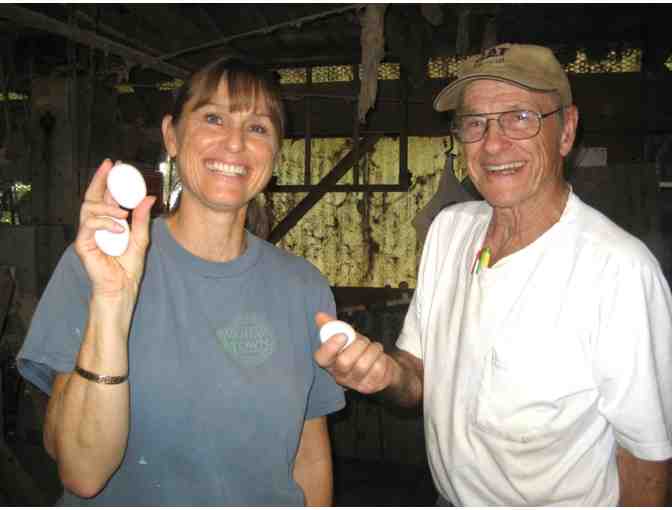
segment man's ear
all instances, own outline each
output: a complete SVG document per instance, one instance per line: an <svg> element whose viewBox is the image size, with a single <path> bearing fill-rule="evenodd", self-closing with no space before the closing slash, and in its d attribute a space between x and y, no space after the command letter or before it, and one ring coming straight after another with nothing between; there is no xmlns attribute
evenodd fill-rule
<svg viewBox="0 0 672 510"><path fill-rule="evenodd" d="M577 108L574 104L564 109L564 124L560 142L560 151L562 156L565 157L569 154L573 147L576 135L579 117L579 113Z"/></svg>
<svg viewBox="0 0 672 510"><path fill-rule="evenodd" d="M165 115L162 121L162 131L164 143L167 152L170 157L174 158L177 154L177 139L174 126L172 120L172 115Z"/></svg>

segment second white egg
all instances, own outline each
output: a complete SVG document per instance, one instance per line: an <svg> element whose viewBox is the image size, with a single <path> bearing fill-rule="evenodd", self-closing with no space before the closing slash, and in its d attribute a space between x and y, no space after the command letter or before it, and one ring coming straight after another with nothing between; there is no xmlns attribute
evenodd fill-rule
<svg viewBox="0 0 672 510"><path fill-rule="evenodd" d="M127 249L130 239L129 226L127 221L123 219L111 218L122 226L124 227L124 232L118 233L112 232L105 230L97 230L94 235L96 243L101 250L108 255L116 257L122 255Z"/></svg>

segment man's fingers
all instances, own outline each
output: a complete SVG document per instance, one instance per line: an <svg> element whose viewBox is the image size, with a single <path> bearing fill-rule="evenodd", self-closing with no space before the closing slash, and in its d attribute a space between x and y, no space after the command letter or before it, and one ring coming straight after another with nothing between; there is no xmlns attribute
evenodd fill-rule
<svg viewBox="0 0 672 510"><path fill-rule="evenodd" d="M355 341L343 350L343 346L347 343L346 335L338 333L334 335L324 342L314 355L317 364L329 371L338 384L361 392L368 393L379 391L385 387L387 361L382 344L370 341L367 337L357 334ZM315 316L315 323L320 328L336 318L323 312L318 312Z"/></svg>
<svg viewBox="0 0 672 510"><path fill-rule="evenodd" d="M315 322L319 329L320 328L329 321L336 320L336 317L334 317L326 313L322 312L317 312L315 316Z"/></svg>
<svg viewBox="0 0 672 510"><path fill-rule="evenodd" d="M365 393L369 393L381 390L385 387L387 361L382 344L369 341L366 337L358 336L357 340L345 349L341 350L343 343L340 339L341 335L336 335L322 345L315 354L315 359L318 364L330 372L338 384Z"/></svg>
<svg viewBox="0 0 672 510"><path fill-rule="evenodd" d="M327 369L333 365L340 351L347 341L344 335L335 335L327 341L323 343L321 347L315 352L314 357L319 366Z"/></svg>
<svg viewBox="0 0 672 510"><path fill-rule="evenodd" d="M357 359L351 370L351 377L358 382L362 382L368 377L372 376L377 377L381 368L375 369L381 358L384 354L384 350L382 344L375 342L370 342L362 353Z"/></svg>

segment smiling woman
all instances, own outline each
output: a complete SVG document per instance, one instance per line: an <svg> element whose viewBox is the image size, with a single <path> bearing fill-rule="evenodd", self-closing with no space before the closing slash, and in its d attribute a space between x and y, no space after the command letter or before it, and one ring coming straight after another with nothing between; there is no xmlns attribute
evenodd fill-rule
<svg viewBox="0 0 672 510"><path fill-rule="evenodd" d="M277 157L284 131L284 110L277 85L267 73L244 62L221 60L210 65L195 75L180 91L172 114L165 117L162 126L168 154L176 160L183 191L178 209L185 207L183 214L190 214L198 208L229 212L229 222L239 224L244 221L248 204L261 192L270 179ZM175 229L180 223L172 216L168 222Z"/></svg>
<svg viewBox="0 0 672 510"><path fill-rule="evenodd" d="M98 170L86 194L77 241L64 254L34 316L18 362L21 373L51 395L45 426L45 447L56 460L65 490L64 505L79 505L88 497L97 505L204 506L330 505L332 496L332 467L326 415L344 406L343 390L311 358L321 343L314 317L318 310L335 315L335 303L326 279L309 263L266 242L244 228L248 206L268 182L277 159L284 128L283 109L275 83L265 71L241 60L221 60L204 68L185 83L172 113L164 118L162 128L166 149L177 165L182 187L179 205L150 225L148 197L134 211L128 251L116 258L100 253L93 240L95 229L108 228L107 216L123 220L128 214L112 201L104 183L112 165L107 159Z"/></svg>

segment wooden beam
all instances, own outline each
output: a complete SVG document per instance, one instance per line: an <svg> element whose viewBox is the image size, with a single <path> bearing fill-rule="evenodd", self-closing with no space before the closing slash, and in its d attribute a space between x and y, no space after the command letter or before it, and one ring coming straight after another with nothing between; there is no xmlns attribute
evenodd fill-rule
<svg viewBox="0 0 672 510"><path fill-rule="evenodd" d="M400 305L405 306L409 303L414 291L412 288L366 287L332 287L332 291L334 295L337 306L340 309L359 306L368 307L372 306L385 307L396 305Z"/></svg>
<svg viewBox="0 0 672 510"><path fill-rule="evenodd" d="M14 22L31 28L56 34L78 43L117 55L135 63L160 72L172 77L186 78L190 75L190 71L163 61L159 58L129 47L97 34L89 30L84 30L23 7L14 5L2 4L0 8L0 17L8 18Z"/></svg>
<svg viewBox="0 0 672 510"><path fill-rule="evenodd" d="M361 184L357 185L347 184L334 185L330 186L310 185L284 185L270 184L265 191L271 193L302 193L311 192L320 189L329 192L363 192L367 193L374 192L409 192L410 184L406 184Z"/></svg>
<svg viewBox="0 0 672 510"><path fill-rule="evenodd" d="M13 298L15 283L14 276L11 268L7 266L0 266L0 338L2 337L6 318L9 314Z"/></svg>
<svg viewBox="0 0 672 510"><path fill-rule="evenodd" d="M225 36L221 28L213 19L212 15L208 12L206 8L201 5L197 7L194 6L196 15L199 20L203 25L207 25L213 37L220 37Z"/></svg>
<svg viewBox="0 0 672 510"><path fill-rule="evenodd" d="M269 236L268 241L272 243L276 243L283 238L314 205L329 191L329 187L334 186L352 167L355 162L357 157L361 157L371 151L375 145L383 136L382 134L375 134L361 140L359 144L359 155L352 150L338 162L334 168L318 183L318 188L311 192L289 212L286 216L271 232Z"/></svg>
<svg viewBox="0 0 672 510"><path fill-rule="evenodd" d="M260 21L260 23L263 27L268 28L269 24L267 19L264 15L262 11L254 4L249 4L248 6L254 14L256 18Z"/></svg>
<svg viewBox="0 0 672 510"><path fill-rule="evenodd" d="M95 27L96 32L105 33L114 37L119 40L136 47L143 47L146 52L153 55L159 55L163 50L159 50L155 47L148 44L145 32L145 40L140 40L127 33L122 32L110 24L101 21L96 18L104 15L97 16L93 16L81 10L81 6L73 11L73 15L79 20L90 26ZM95 4L83 5L83 8L94 6L95 9L99 7ZM134 27L136 31L138 27ZM105 16L108 16L106 11Z"/></svg>
<svg viewBox="0 0 672 510"><path fill-rule="evenodd" d="M138 21L142 23L150 30L165 34L171 34L171 48L178 49L187 45L196 44L209 39L209 34L205 33L202 27L198 26L193 20L194 9L189 5L165 5L158 10L156 4L146 3L129 3L124 6Z"/></svg>
<svg viewBox="0 0 672 510"><path fill-rule="evenodd" d="M175 52L166 54L161 57L162 60L170 60L183 55L200 51L211 48L224 46L234 40L260 34L267 35L278 29L288 27L293 27L329 16L337 14L341 14L350 10L363 8L361 4L350 4L311 15L299 17L299 18L252 30L247 31L229 36Z"/></svg>

